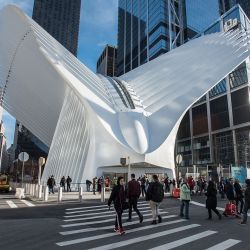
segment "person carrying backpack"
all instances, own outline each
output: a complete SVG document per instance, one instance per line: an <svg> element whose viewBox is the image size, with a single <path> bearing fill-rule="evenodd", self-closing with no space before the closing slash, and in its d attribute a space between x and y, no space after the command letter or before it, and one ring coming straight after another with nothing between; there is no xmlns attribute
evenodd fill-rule
<svg viewBox="0 0 250 250"><path fill-rule="evenodd" d="M182 185L181 183L180 192L180 198L181 202L180 211L180 217L184 217L184 213L183 212L185 206L185 219L190 219L189 216L189 205L191 198L191 191L189 186L186 180L187 179L184 179Z"/></svg>
<svg viewBox="0 0 250 250"><path fill-rule="evenodd" d="M153 220L151 224L157 224L156 218L158 217L158 223L160 223L162 222L162 218L159 212L159 207L164 197L164 192L163 185L159 182L157 174L152 176L153 180L150 184L149 182L149 184L146 195L146 201L147 199L150 203L150 205L152 212Z"/></svg>

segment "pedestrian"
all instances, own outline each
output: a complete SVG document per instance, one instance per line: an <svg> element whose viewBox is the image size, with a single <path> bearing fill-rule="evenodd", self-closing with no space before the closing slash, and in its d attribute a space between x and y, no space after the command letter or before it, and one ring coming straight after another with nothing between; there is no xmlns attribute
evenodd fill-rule
<svg viewBox="0 0 250 250"><path fill-rule="evenodd" d="M142 177L140 181L141 183L141 193L143 197L146 195L146 175L143 176L145 177Z"/></svg>
<svg viewBox="0 0 250 250"><path fill-rule="evenodd" d="M236 195L233 181L233 178L230 178L226 185L226 194L227 198L230 202L234 203Z"/></svg>
<svg viewBox="0 0 250 250"><path fill-rule="evenodd" d="M243 212L244 201L243 200L243 193L241 185L239 184L239 180L235 179L234 187L236 195L235 199L236 201L236 205L237 213L240 214ZM240 201L240 209L239 211L238 207Z"/></svg>
<svg viewBox="0 0 250 250"><path fill-rule="evenodd" d="M97 194L95 193L96 191L97 178L98 177L94 177L93 180L93 195Z"/></svg>
<svg viewBox="0 0 250 250"><path fill-rule="evenodd" d="M140 185L138 181L136 180L135 179L135 174L131 174L131 179L128 183L127 198L128 196L129 204L129 216L127 221L132 221L132 207L135 212L136 212L139 217L139 220L141 224L143 220L143 217L141 213L140 212L137 207L137 203L141 193Z"/></svg>
<svg viewBox="0 0 250 250"><path fill-rule="evenodd" d="M54 194L54 191L55 181L53 174L51 177L50 176L47 182L47 183L49 190L49 194L52 193Z"/></svg>
<svg viewBox="0 0 250 250"><path fill-rule="evenodd" d="M245 181L246 185L246 189L244 194L245 200L243 211L243 217L241 222L240 223L241 225L245 225L247 223L247 219L248 215L247 214L249 208L250 210L250 179L248 179Z"/></svg>
<svg viewBox="0 0 250 250"><path fill-rule="evenodd" d="M208 220L212 220L212 211L213 211L217 214L219 219L223 218L222 217L218 210L216 209L217 205L217 190L213 181L209 181L206 194L207 198L206 203L206 207L208 210Z"/></svg>
<svg viewBox="0 0 250 250"><path fill-rule="evenodd" d="M156 218L158 217L158 223L160 223L162 222L162 218L159 211L159 207L164 197L164 192L163 185L159 182L157 174L152 176L153 180L149 184L146 195L146 201L147 199L150 203L150 208L151 206L153 220L151 224L157 224Z"/></svg>
<svg viewBox="0 0 250 250"><path fill-rule="evenodd" d="M219 183L219 191L221 195L221 199L224 199L225 197L225 186L224 179L222 176Z"/></svg>
<svg viewBox="0 0 250 250"><path fill-rule="evenodd" d="M63 189L64 193L66 191L65 188L65 183L66 181L64 176L61 178L60 185Z"/></svg>
<svg viewBox="0 0 250 250"><path fill-rule="evenodd" d="M169 183L169 179L167 176L164 181L165 187L165 191L167 194L170 190Z"/></svg>
<svg viewBox="0 0 250 250"><path fill-rule="evenodd" d="M108 203L109 209L110 209L111 204L113 201L115 211L116 213L115 226L114 231L120 233L118 234L122 235L126 232L125 231L122 225L122 214L124 209L126 209L126 199L124 185L124 180L122 176L119 176L117 180L117 185L113 187Z"/></svg>
<svg viewBox="0 0 250 250"><path fill-rule="evenodd" d="M66 180L67 186L67 192L71 192L71 185L72 179L68 176Z"/></svg>
<svg viewBox="0 0 250 250"><path fill-rule="evenodd" d="M90 187L92 183L91 181L87 179L86 182L87 193L88 192L90 192Z"/></svg>
<svg viewBox="0 0 250 250"><path fill-rule="evenodd" d="M102 181L103 183L102 177L100 177L97 181L97 190L100 194L101 193Z"/></svg>
<svg viewBox="0 0 250 250"><path fill-rule="evenodd" d="M191 198L191 193L190 188L188 184L186 179L184 177L183 182L180 186L180 198L181 202L180 211L180 217L185 217L186 219L190 219L189 214L189 205ZM185 206L185 216L183 212Z"/></svg>

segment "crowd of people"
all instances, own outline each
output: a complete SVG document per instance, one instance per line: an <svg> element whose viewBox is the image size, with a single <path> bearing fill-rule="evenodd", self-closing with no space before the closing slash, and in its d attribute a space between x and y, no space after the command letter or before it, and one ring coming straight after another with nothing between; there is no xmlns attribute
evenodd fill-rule
<svg viewBox="0 0 250 250"><path fill-rule="evenodd" d="M68 175L67 179L63 176L60 181L60 187L62 187L64 192L66 191L65 185L67 188L67 192L71 192L71 186L72 180ZM56 186L56 182L53 175L52 175L48 178L47 183L47 185L49 190L49 194L54 194L54 187Z"/></svg>
<svg viewBox="0 0 250 250"><path fill-rule="evenodd" d="M225 217L234 216L237 218L242 218L239 224L243 225L247 223L247 213L250 208L250 179L246 179L246 187L243 189L238 180L221 178L218 184L211 180L206 181L204 177L200 177L196 182L190 175L190 177L177 180L177 185L180 190L180 209L179 216L188 220L190 219L189 207L192 195L198 194L202 195L204 193L206 196L206 207L208 214L208 220L212 220L212 211L217 215L219 220L221 220L223 214ZM122 215L124 210L129 209L127 221L132 221L132 208L137 214L139 219L139 223L143 223L143 215L138 209L137 204L139 197L144 195L150 206L152 213L152 224L162 223L162 218L159 211L160 205L164 197L164 192L170 192L170 180L166 178L160 181L157 175L153 175L150 183L146 176L144 176L136 180L133 173L130 180L126 186L123 177L118 177L117 183L113 188L108 203L109 210L112 203L114 204L114 208L116 212L115 225L114 231L122 235L125 231L122 225ZM217 208L217 193L219 192L223 200L226 197L228 201L226 205L225 210L221 215ZM173 179L171 183L173 186Z"/></svg>

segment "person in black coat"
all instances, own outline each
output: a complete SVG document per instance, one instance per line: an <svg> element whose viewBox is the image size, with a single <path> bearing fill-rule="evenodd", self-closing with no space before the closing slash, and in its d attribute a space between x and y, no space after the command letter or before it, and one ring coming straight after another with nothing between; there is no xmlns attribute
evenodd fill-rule
<svg viewBox="0 0 250 250"><path fill-rule="evenodd" d="M217 206L217 190L214 183L211 181L209 181L206 194L207 198L206 203L206 207L208 210L208 219L211 220L212 218L212 211L213 211L218 215L219 219L223 218L216 208Z"/></svg>
<svg viewBox="0 0 250 250"><path fill-rule="evenodd" d="M236 178L234 185L235 192L236 194L236 199L235 197L236 203L237 213L240 214L242 213L243 209L244 202L243 199L243 194L241 185L240 185L238 180ZM240 211L238 210L238 206L239 202L241 203L240 207Z"/></svg>
<svg viewBox="0 0 250 250"><path fill-rule="evenodd" d="M240 224L245 225L247 223L247 219L248 215L247 214L249 208L250 210L250 179L248 179L245 181L247 186L244 194L245 200L243 211L243 218L241 222L240 223Z"/></svg>
<svg viewBox="0 0 250 250"><path fill-rule="evenodd" d="M230 202L234 202L235 200L235 190L233 184L233 180L234 179L230 178L228 183L226 185L226 194L227 198Z"/></svg>
<svg viewBox="0 0 250 250"><path fill-rule="evenodd" d="M113 187L112 192L108 201L109 210L112 202L114 203L114 207L116 212L115 227L114 231L117 232L122 235L122 234L126 233L125 232L122 226L122 214L125 207L124 207L126 203L126 199L124 185L124 181L123 177L119 176L117 181L117 185Z"/></svg>

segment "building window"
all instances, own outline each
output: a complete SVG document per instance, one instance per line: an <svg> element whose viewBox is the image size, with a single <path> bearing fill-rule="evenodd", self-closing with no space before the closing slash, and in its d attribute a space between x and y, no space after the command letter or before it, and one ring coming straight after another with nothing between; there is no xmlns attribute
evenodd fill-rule
<svg viewBox="0 0 250 250"><path fill-rule="evenodd" d="M192 109L193 123L193 133L194 137L196 135L203 134L208 132L208 126L207 113L207 109L206 104L204 104L197 106Z"/></svg>
<svg viewBox="0 0 250 250"><path fill-rule="evenodd" d="M229 81L231 89L232 89L241 85L248 83L247 71L246 67L246 63L245 62L241 64L236 70L229 74Z"/></svg>

